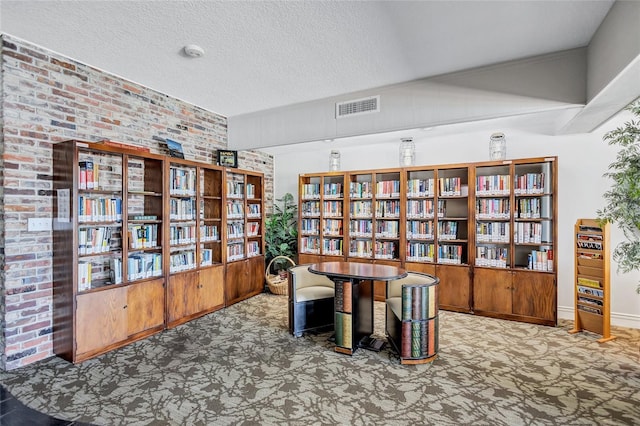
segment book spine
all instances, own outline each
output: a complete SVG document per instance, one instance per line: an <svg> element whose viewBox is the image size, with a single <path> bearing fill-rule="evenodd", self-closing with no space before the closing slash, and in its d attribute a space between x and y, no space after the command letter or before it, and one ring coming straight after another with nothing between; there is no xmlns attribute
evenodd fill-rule
<svg viewBox="0 0 640 426"><path fill-rule="evenodd" d="M411 319L412 308L411 291L411 287L403 286L402 289L402 320L407 321Z"/></svg>
<svg viewBox="0 0 640 426"><path fill-rule="evenodd" d="M420 321L411 321L411 358L419 358L421 351L421 338Z"/></svg>
<svg viewBox="0 0 640 426"><path fill-rule="evenodd" d="M420 289L421 300L420 307L420 319L423 320L427 319L429 314L429 306L431 298L429 296L428 288L424 286L423 285Z"/></svg>
<svg viewBox="0 0 640 426"><path fill-rule="evenodd" d="M353 348L352 335L352 316L349 314L343 314L343 343L342 347Z"/></svg>
<svg viewBox="0 0 640 426"><path fill-rule="evenodd" d="M411 358L411 321L403 321L401 328L401 358Z"/></svg>
<svg viewBox="0 0 640 426"><path fill-rule="evenodd" d="M423 356L427 356L428 352L428 336L429 338L428 329L428 322L426 321L421 321L420 324L420 355Z"/></svg>
<svg viewBox="0 0 640 426"><path fill-rule="evenodd" d="M344 296L343 289L343 282L336 282L335 285L335 296L334 302L336 311L342 311L343 307L343 298L344 300L343 294ZM336 328L337 330L337 326L336 324Z"/></svg>
<svg viewBox="0 0 640 426"><path fill-rule="evenodd" d="M412 295L412 308L411 319L416 320L420 320L421 304L421 298L420 287L416 286L411 287Z"/></svg>
<svg viewBox="0 0 640 426"><path fill-rule="evenodd" d="M343 283L342 281L343 291L343 304L342 308L343 312L351 313L352 311L352 288L353 290L352 283L349 281L344 281Z"/></svg>

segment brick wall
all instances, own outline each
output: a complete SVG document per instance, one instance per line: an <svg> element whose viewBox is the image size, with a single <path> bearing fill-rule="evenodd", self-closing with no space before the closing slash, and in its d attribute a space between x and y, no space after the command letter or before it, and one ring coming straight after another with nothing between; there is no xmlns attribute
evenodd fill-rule
<svg viewBox="0 0 640 426"><path fill-rule="evenodd" d="M0 293L3 298L0 308L0 324L4 332L0 338L1 367L8 370L52 356L52 232L27 232L27 219L34 217L52 217L52 143L72 138L88 140L108 139L150 147L153 152L164 153L152 136L169 137L182 143L187 158L210 163L214 161L216 149L227 147L227 121L225 117L120 78L5 34L2 38L1 122L0 165L2 183L0 190L0 242L3 249L0 253ZM264 171L268 211L273 197L273 157L256 151L239 152L239 168Z"/></svg>

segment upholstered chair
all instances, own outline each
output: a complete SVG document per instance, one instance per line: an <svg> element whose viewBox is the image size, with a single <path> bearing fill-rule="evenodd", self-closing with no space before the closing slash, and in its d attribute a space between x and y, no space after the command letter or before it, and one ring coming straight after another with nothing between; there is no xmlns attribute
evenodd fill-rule
<svg viewBox="0 0 640 426"><path fill-rule="evenodd" d="M333 281L325 276L312 273L308 271L309 264L292 267L288 269L289 277L289 330L291 334L297 337L301 336L304 331L320 331L333 329L334 323L334 297L335 293Z"/></svg>
<svg viewBox="0 0 640 426"><path fill-rule="evenodd" d="M385 317L387 340L399 355L401 364L416 364L429 362L436 358L438 347L438 292L439 278L429 274L414 272L408 272L407 276L401 279L389 281L387 286L386 312Z"/></svg>

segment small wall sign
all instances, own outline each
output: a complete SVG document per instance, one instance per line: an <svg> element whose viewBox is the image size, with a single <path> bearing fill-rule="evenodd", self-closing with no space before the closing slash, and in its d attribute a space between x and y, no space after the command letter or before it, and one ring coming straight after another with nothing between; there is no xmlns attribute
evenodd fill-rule
<svg viewBox="0 0 640 426"><path fill-rule="evenodd" d="M218 165L225 167L236 168L238 167L237 151L233 150L217 150L217 159Z"/></svg>

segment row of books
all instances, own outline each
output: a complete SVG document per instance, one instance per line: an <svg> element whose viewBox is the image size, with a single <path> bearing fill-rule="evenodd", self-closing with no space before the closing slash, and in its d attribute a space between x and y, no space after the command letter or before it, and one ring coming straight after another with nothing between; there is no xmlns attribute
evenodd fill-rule
<svg viewBox="0 0 640 426"><path fill-rule="evenodd" d="M129 255L127 259L127 276L129 281L153 277L162 275L162 255L159 253L137 253Z"/></svg>
<svg viewBox="0 0 640 426"><path fill-rule="evenodd" d="M158 224L137 224L135 225L129 225L128 229L129 245L130 249L139 249L157 247L158 245Z"/></svg>
<svg viewBox="0 0 640 426"><path fill-rule="evenodd" d="M343 205L342 201L323 201L323 216L328 217L340 217L343 215L343 211L342 207Z"/></svg>
<svg viewBox="0 0 640 426"><path fill-rule="evenodd" d="M200 227L201 231L201 242L217 241L221 240L219 235L218 226L214 225L204 225Z"/></svg>
<svg viewBox="0 0 640 426"><path fill-rule="evenodd" d="M468 196L468 186L463 184L460 177L448 177L446 178L439 178L438 181L439 192L440 196Z"/></svg>
<svg viewBox="0 0 640 426"><path fill-rule="evenodd" d="M480 266L500 268L507 268L509 260L508 257L508 249L503 247L486 247L480 246L476 248L476 254L475 265Z"/></svg>
<svg viewBox="0 0 640 426"><path fill-rule="evenodd" d="M95 268L93 263L89 261L82 261L78 262L78 291L86 291L91 289L95 281L99 281L103 284L122 284L122 261L118 258L110 258L108 264L108 270L105 269L105 265L97 264ZM94 281L94 274L99 276ZM106 271L108 279L104 276Z"/></svg>
<svg viewBox="0 0 640 426"><path fill-rule="evenodd" d="M304 218L300 220L300 229L302 235L319 235L320 223L320 219L312 219ZM343 221L337 221L341 224Z"/></svg>
<svg viewBox="0 0 640 426"><path fill-rule="evenodd" d="M407 238L422 239L434 239L434 226L433 221L425 221L409 220L406 224L407 229L406 230Z"/></svg>
<svg viewBox="0 0 640 426"><path fill-rule="evenodd" d="M400 218L400 201L394 200L385 200L383 201L376 201L375 214L376 218Z"/></svg>
<svg viewBox="0 0 640 426"><path fill-rule="evenodd" d="M477 199L476 202L475 214L477 219L510 219L510 202L508 198L503 198L493 199L489 198L487 199Z"/></svg>
<svg viewBox="0 0 640 426"><path fill-rule="evenodd" d="M330 219L324 219L323 234L333 236L339 236L343 235L343 227L342 229L343 224L342 220Z"/></svg>
<svg viewBox="0 0 640 426"><path fill-rule="evenodd" d="M441 240L448 240L457 239L458 223L457 221L438 221L438 238Z"/></svg>
<svg viewBox="0 0 640 426"><path fill-rule="evenodd" d="M197 212L196 203L196 199L179 199L172 198L170 201L170 220L195 220Z"/></svg>
<svg viewBox="0 0 640 426"><path fill-rule="evenodd" d="M260 235L259 234L260 226L260 222L248 222L247 225L247 236L251 237Z"/></svg>
<svg viewBox="0 0 640 426"><path fill-rule="evenodd" d="M429 219L434 217L434 211L435 205L434 200L426 199L420 200L407 200L407 205L406 218L424 218ZM438 216L441 217L445 216L446 212L446 200L438 200L437 206L438 208Z"/></svg>
<svg viewBox="0 0 640 426"><path fill-rule="evenodd" d="M240 243L236 244L228 244L227 247L227 260L232 261L243 259L245 258L244 251L244 245L243 243Z"/></svg>
<svg viewBox="0 0 640 426"><path fill-rule="evenodd" d="M230 222L228 223L227 224L227 238L243 238L244 236L244 223L242 222Z"/></svg>
<svg viewBox="0 0 640 426"><path fill-rule="evenodd" d="M186 251L182 251L177 253L172 253L170 256L170 272L173 273L194 269L197 267L196 262L196 254L195 250L190 250Z"/></svg>
<svg viewBox="0 0 640 426"><path fill-rule="evenodd" d="M170 195L195 196L196 192L196 170L191 168L181 168L171 167L169 173Z"/></svg>
<svg viewBox="0 0 640 426"><path fill-rule="evenodd" d="M407 197L433 197L435 193L435 189L434 178L428 179L411 179L407 181Z"/></svg>
<svg viewBox="0 0 640 426"><path fill-rule="evenodd" d="M343 240L334 238L324 238L323 241L323 254L327 255L342 256L343 254Z"/></svg>
<svg viewBox="0 0 640 426"><path fill-rule="evenodd" d="M85 255L106 253L112 250L112 248L118 248L117 242L121 242L121 234L119 229L108 227L96 227L94 228L80 228L78 231L78 235L79 255ZM113 237L115 241L111 241Z"/></svg>
<svg viewBox="0 0 640 426"><path fill-rule="evenodd" d="M248 257L252 257L260 255L261 253L259 242L255 241L249 241L246 247L247 251L247 255Z"/></svg>
<svg viewBox="0 0 640 426"><path fill-rule="evenodd" d="M189 225L185 226L170 226L170 244L174 245L177 244L191 244L196 242L197 238L196 229L196 225ZM204 225L200 227L201 242L219 241L218 227L214 225ZM253 225L260 226L257 223Z"/></svg>
<svg viewBox="0 0 640 426"><path fill-rule="evenodd" d="M401 327L401 341L400 356L403 358L413 358L418 359L431 357L437 354L439 342L438 334L439 317L437 315L435 318L424 321L403 321Z"/></svg>
<svg viewBox="0 0 640 426"><path fill-rule="evenodd" d="M376 183L376 197L380 198L387 197L400 197L400 181L381 181Z"/></svg>
<svg viewBox="0 0 640 426"><path fill-rule="evenodd" d="M515 224L514 241L516 243L536 243L538 244L542 242L542 238L544 227L543 223L522 222L518 222Z"/></svg>
<svg viewBox="0 0 640 426"><path fill-rule="evenodd" d="M229 179L226 183L227 188L226 190L227 198L244 198L245 192L245 186L244 182L240 181L236 181Z"/></svg>
<svg viewBox="0 0 640 426"><path fill-rule="evenodd" d="M95 189L101 189L100 181L99 164L93 161L79 161L79 178L78 187L80 190Z"/></svg>
<svg viewBox="0 0 640 426"><path fill-rule="evenodd" d="M377 220L376 223L376 237L385 238L398 238L399 234L399 230L400 226L399 221L391 220Z"/></svg>
<svg viewBox="0 0 640 426"><path fill-rule="evenodd" d="M545 185L545 173L528 173L523 175L515 175L515 181L514 194L540 194L544 193Z"/></svg>
<svg viewBox="0 0 640 426"><path fill-rule="evenodd" d="M353 237L361 237L368 238L372 237L373 233L373 224L372 220L362 219L356 219L354 220L350 220L349 227L349 235Z"/></svg>
<svg viewBox="0 0 640 426"><path fill-rule="evenodd" d="M542 201L538 198L525 198L523 199L519 199L516 205L517 209L516 216L517 218L526 219L537 219L542 217L541 210L542 212Z"/></svg>
<svg viewBox="0 0 640 426"><path fill-rule="evenodd" d="M314 254L320 254L320 239L317 237L302 237L300 240L300 244L299 249L301 253Z"/></svg>
<svg viewBox="0 0 640 426"><path fill-rule="evenodd" d="M300 209L303 217L320 217L320 201L304 201L301 205Z"/></svg>
<svg viewBox="0 0 640 426"><path fill-rule="evenodd" d="M253 204L251 203L247 205L247 217L250 218L259 218L261 217L261 213L260 204Z"/></svg>
<svg viewBox="0 0 640 426"><path fill-rule="evenodd" d="M488 176L476 176L476 195L509 195L511 187L510 180L510 175L492 175Z"/></svg>
<svg viewBox="0 0 640 426"><path fill-rule="evenodd" d="M393 241L376 241L374 247L374 254L376 259L396 259L399 257L398 248L398 244Z"/></svg>
<svg viewBox="0 0 640 426"><path fill-rule="evenodd" d="M478 222L476 225L476 242L481 243L485 242L492 243L509 243L510 239L510 222Z"/></svg>
<svg viewBox="0 0 640 426"><path fill-rule="evenodd" d="M463 264L463 249L462 245L451 245L443 244L437 246L437 262L445 264Z"/></svg>
<svg viewBox="0 0 640 426"><path fill-rule="evenodd" d="M406 253L407 261L418 262L433 262L435 257L435 246L433 243L417 242L407 242L407 251Z"/></svg>
<svg viewBox="0 0 640 426"><path fill-rule="evenodd" d="M531 254L528 255L528 263L527 268L538 271L553 272L553 250L549 249L547 250L532 250Z"/></svg>
<svg viewBox="0 0 640 426"><path fill-rule="evenodd" d="M226 205L226 213L228 218L244 218L244 205L242 202L236 201L228 201Z"/></svg>
<svg viewBox="0 0 640 426"><path fill-rule="evenodd" d="M372 198L372 182L350 182L349 191L351 198Z"/></svg>
<svg viewBox="0 0 640 426"><path fill-rule="evenodd" d="M197 238L196 225L189 225L181 226L171 225L169 232L170 244L174 245L179 244L191 244L196 242Z"/></svg>
<svg viewBox="0 0 640 426"><path fill-rule="evenodd" d="M78 222L114 222L122 220L122 198L78 196Z"/></svg>

